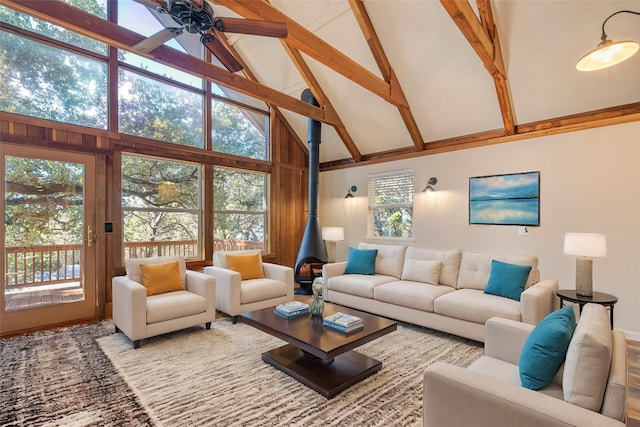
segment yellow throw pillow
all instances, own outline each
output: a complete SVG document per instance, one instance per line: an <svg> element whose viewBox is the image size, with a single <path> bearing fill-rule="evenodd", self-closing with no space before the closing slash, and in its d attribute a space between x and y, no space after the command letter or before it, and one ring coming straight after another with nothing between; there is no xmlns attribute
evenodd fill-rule
<svg viewBox="0 0 640 427"><path fill-rule="evenodd" d="M260 262L260 254L256 253L255 254L241 255L227 255L228 269L238 272L241 276L241 280L264 278L264 276Z"/></svg>
<svg viewBox="0 0 640 427"><path fill-rule="evenodd" d="M150 264L140 264L142 283L147 288L147 296L174 291L184 290L184 286L180 274L178 260L173 262Z"/></svg>

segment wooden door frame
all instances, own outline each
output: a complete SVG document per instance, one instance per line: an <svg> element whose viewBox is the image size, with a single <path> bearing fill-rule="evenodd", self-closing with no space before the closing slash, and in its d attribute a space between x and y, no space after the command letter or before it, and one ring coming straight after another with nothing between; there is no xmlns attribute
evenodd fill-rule
<svg viewBox="0 0 640 427"><path fill-rule="evenodd" d="M57 161L65 161L83 163L92 176L85 175L85 189L92 186L94 194L83 194L85 209L85 227L91 222L95 235L95 241L93 245L93 251L94 265L84 269L85 273L84 288L86 305L85 310L92 307L90 316L82 315L74 319L29 325L23 329L16 330L14 325L21 324L9 318L11 330L0 329L0 336L9 335L35 330L46 329L63 324L94 320L104 318L104 312L106 292L105 279L105 245L104 226L106 210L99 207L106 207L106 155L83 152L56 150L48 148L21 145L2 142L2 170L4 170L4 154L49 159ZM0 294L0 313L6 320L4 285ZM55 313L57 306L51 305L36 310L42 310L40 314ZM0 232L0 240L4 245L4 237L5 227ZM4 272L4 254L0 260L0 269ZM4 210L4 194L0 203L0 207ZM86 265L88 260L88 255L84 261ZM24 315L34 314L31 312Z"/></svg>

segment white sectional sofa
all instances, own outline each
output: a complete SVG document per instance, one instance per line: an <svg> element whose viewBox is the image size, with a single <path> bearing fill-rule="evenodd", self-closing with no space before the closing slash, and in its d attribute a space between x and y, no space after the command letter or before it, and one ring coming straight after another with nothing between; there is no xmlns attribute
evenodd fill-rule
<svg viewBox="0 0 640 427"><path fill-rule="evenodd" d="M465 252L458 250L436 250L405 246L361 243L358 249L378 249L375 261L375 274L345 274L346 262L324 264L323 269L324 288L322 293L327 301L483 342L485 322L492 317L500 317L535 325L558 306L555 292L558 288L558 280L540 280L537 256L510 256ZM484 293L494 259L506 263L532 266L526 285L519 300Z"/></svg>

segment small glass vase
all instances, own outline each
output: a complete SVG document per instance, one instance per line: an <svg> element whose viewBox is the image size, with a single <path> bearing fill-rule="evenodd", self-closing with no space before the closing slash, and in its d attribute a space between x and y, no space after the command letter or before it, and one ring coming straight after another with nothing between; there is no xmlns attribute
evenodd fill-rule
<svg viewBox="0 0 640 427"><path fill-rule="evenodd" d="M314 294L311 299L311 301L309 305L309 310L312 315L321 316L323 312L324 308L324 301L322 296L320 295Z"/></svg>

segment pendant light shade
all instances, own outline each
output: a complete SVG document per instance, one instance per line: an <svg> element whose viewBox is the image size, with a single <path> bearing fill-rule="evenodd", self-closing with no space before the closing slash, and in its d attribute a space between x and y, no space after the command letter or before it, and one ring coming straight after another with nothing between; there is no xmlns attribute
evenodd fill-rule
<svg viewBox="0 0 640 427"><path fill-rule="evenodd" d="M627 40L623 41L613 42L607 39L599 44L597 48L584 55L576 64L576 68L580 71L593 71L603 69L620 63L634 55L640 48L640 44L634 41Z"/></svg>
<svg viewBox="0 0 640 427"><path fill-rule="evenodd" d="M636 15L640 15L640 12L625 10L621 10L610 15L603 21L602 26L601 41L596 48L584 55L576 64L576 69L580 71L594 71L613 66L626 60L633 56L640 49L640 45L637 41L627 40L614 42L608 39L605 30L605 25L609 19L616 15L623 13Z"/></svg>

